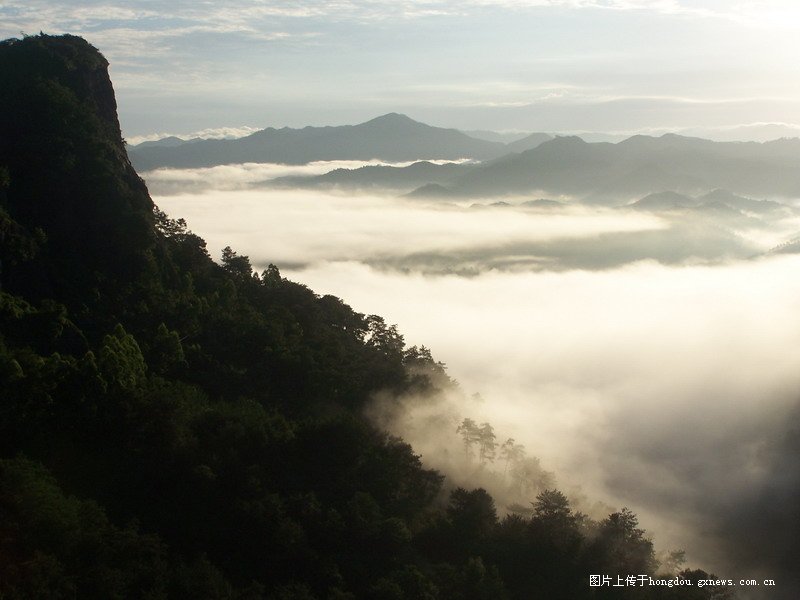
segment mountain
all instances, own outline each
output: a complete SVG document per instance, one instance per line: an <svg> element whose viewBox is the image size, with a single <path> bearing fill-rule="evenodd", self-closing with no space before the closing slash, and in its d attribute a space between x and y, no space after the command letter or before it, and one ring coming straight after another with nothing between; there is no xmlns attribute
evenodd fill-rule
<svg viewBox="0 0 800 600"><path fill-rule="evenodd" d="M172 147L138 147L130 150L130 159L138 170L148 170L161 167L208 167L218 165L251 162L301 164L323 160L365 160L376 159L399 162L422 159L484 159L499 156L505 152L505 146L500 143L474 139L457 130L434 127L415 121L404 115L391 113L358 125L330 127L308 127L301 129L265 129L242 138L231 140L204 140Z"/></svg>
<svg viewBox="0 0 800 600"><path fill-rule="evenodd" d="M595 174L610 167L609 160L600 149L600 144L589 144L576 137L558 137L531 150L507 156L479 166L455 181L455 190L466 196L481 196L531 193L540 190L558 193L574 194L593 187Z"/></svg>
<svg viewBox="0 0 800 600"><path fill-rule="evenodd" d="M717 189L695 198L669 191L650 194L643 198L626 206L637 210L662 211L692 209L721 214L750 214L763 217L785 217L793 215L796 211L787 205L776 201L756 200L736 195L726 190Z"/></svg>
<svg viewBox="0 0 800 600"><path fill-rule="evenodd" d="M282 177L267 181L261 184L270 187L333 188L362 189L379 189L403 192L427 184L446 185L464 173L469 171L475 165L460 163L452 163L438 164L427 161L419 161L405 167L396 167L385 165L370 165L353 169L340 168L318 176L292 176Z"/></svg>
<svg viewBox="0 0 800 600"><path fill-rule="evenodd" d="M557 137L543 142L532 149L474 163L451 165L436 165L422 161L407 167L374 166L357 169L338 169L322 176L284 178L274 181L275 185L304 187L329 186L357 188L385 188L407 192L428 184L437 184L448 191L430 187L425 195L476 197L541 194L571 197L582 202L622 206L648 195L669 190L686 198L698 198L704 194L713 194L705 200L720 200L725 189L723 203L735 209L760 213L786 209L779 203L751 200L749 196L795 197L800 195L800 140L785 139L762 143L743 143L721 142L667 134L659 137L637 135L615 144L603 142L589 143L576 136ZM639 207L644 208L659 201L654 197Z"/></svg>
<svg viewBox="0 0 800 600"><path fill-rule="evenodd" d="M462 132L471 137L478 139L506 144L509 144L528 136L530 134L526 132L499 132L488 130L465 130Z"/></svg>
<svg viewBox="0 0 800 600"><path fill-rule="evenodd" d="M757 200L740 196L733 193L727 190L720 189L716 189L704 195L698 199L701 204L714 203L723 204L731 208L742 211L758 214L773 214L778 213L787 215L793 212L791 207L779 202L764 200Z"/></svg>
<svg viewBox="0 0 800 600"><path fill-rule="evenodd" d="M729 227L737 230L772 229L775 221L796 215L796 210L790 206L774 201L756 200L739 196L725 190L718 189L697 197L693 197L669 191L650 194L637 201L619 208L657 212L672 212L692 223L706 222L717 227Z"/></svg>
<svg viewBox="0 0 800 600"><path fill-rule="evenodd" d="M519 154L505 156L478 166L454 182L454 190L465 196L503 195L524 194L540 191L555 195L569 195L585 201L618 205L651 193L669 190L692 196L723 188L740 195L796 197L800 192L800 140L780 140L763 143L718 142L667 134L660 137L634 136L616 144L604 143L588 143L577 137L559 137Z"/></svg>
<svg viewBox="0 0 800 600"><path fill-rule="evenodd" d="M580 131L578 132L561 132L556 134L559 136L566 136L573 135L579 137L585 141L591 143L605 142L608 143L618 143L632 136L629 134L615 133L593 132Z"/></svg>
<svg viewBox="0 0 800 600"><path fill-rule="evenodd" d="M82 293L88 290L112 304L123 289L135 285L152 270L151 254L155 242L153 205L144 184L130 164L120 132L115 99L104 58L81 39L69 37L46 37L4 42L0 49L0 106L0 166L8 173L5 208L22 231L34 232L32 239L21 233L17 243L27 245L32 265L11 254L2 255L4 289L13 284L33 301L56 297L83 311L89 310Z"/></svg>
<svg viewBox="0 0 800 600"><path fill-rule="evenodd" d="M794 124L780 123L756 123L724 128L699 128L687 131L686 134L718 141L749 141L764 142L784 138L795 138L800 136L800 127Z"/></svg>
<svg viewBox="0 0 800 600"><path fill-rule="evenodd" d="M404 197L414 199L439 199L451 197L457 197L451 190L437 183L429 183L419 187L404 195Z"/></svg>
<svg viewBox="0 0 800 600"><path fill-rule="evenodd" d="M129 146L129 152L135 149L139 150L149 148L173 148L184 144L197 142L202 140L199 138L194 138L186 140L175 136L170 136L156 140L141 142L140 144Z"/></svg>
<svg viewBox="0 0 800 600"><path fill-rule="evenodd" d="M653 193L629 205L630 208L642 210L672 210L693 207L697 205L697 200L684 195L668 191L667 192Z"/></svg>
<svg viewBox="0 0 800 600"><path fill-rule="evenodd" d="M510 143L508 143L506 147L508 151L517 153L532 149L547 141L552 140L554 137L546 133L533 133L523 138Z"/></svg>
<svg viewBox="0 0 800 600"><path fill-rule="evenodd" d="M531 191L531 183L535 174L527 168L526 153L512 154L478 164L434 165L427 163L418 163L405 167L365 167L358 169L340 169L325 175L305 178L285 178L277 180L283 184L296 184L304 186L314 186L334 183L344 187L389 187L407 191L431 183L448 188L444 195L468 197L510 193L509 190L517 190L522 193ZM564 146L590 147L578 138L556 138L546 143L551 150ZM555 155L549 158L547 162L553 170L575 167L568 162L570 150L563 149L564 156ZM440 188L429 188L425 194L430 195ZM572 178L581 176L573 171ZM489 178L483 175L491 172ZM422 164L429 165L423 169Z"/></svg>
<svg viewBox="0 0 800 600"><path fill-rule="evenodd" d="M545 133L538 132L532 133L516 133L498 132L482 130L463 131L464 133L474 138L496 142L500 142L506 144L506 152L521 152L525 150L531 149L546 141L553 139L552 135Z"/></svg>

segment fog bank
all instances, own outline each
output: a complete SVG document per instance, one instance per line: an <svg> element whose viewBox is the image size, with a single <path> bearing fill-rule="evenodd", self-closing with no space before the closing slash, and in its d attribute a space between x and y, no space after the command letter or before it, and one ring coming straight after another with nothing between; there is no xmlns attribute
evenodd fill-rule
<svg viewBox="0 0 800 600"><path fill-rule="evenodd" d="M172 168L160 168L143 172L142 176L146 181L151 194L155 196L192 193L213 192L224 190L239 190L250 189L254 184L266 182L277 178L292 176L307 177L323 174L336 169L356 169L366 166L384 165L398 167L406 167L414 161L390 163L376 159L368 161L353 160L317 161L302 165L291 165L268 163L251 163L224 165L210 167L186 169ZM439 164L462 161L431 160L427 162Z"/></svg>
<svg viewBox="0 0 800 600"><path fill-rule="evenodd" d="M463 478L452 443L431 443L428 424L435 423L441 433L464 417L493 423L500 442L511 436L541 460L542 473L553 471L558 485L567 492L579 485L588 498L615 508L631 506L660 548L686 548L691 564L706 567L727 578L772 577L784 591L796 576L799 530L798 400L800 395L800 256L754 257L785 239L793 224L783 221L755 236L710 222L687 223L672 216L570 207L554 210L421 203L375 196L349 197L298 191L229 191L155 198L158 204L207 239L214 254L229 244L260 268L273 261L285 275L319 292L337 295L360 312L380 314L399 327L408 344L426 345L460 383L466 397L479 392L484 402L455 396L394 419L384 415L433 467L452 468L455 479ZM454 264L471 260L471 270L429 268L439 257ZM541 249L550 247L551 255L542 261Z"/></svg>
<svg viewBox="0 0 800 600"><path fill-rule="evenodd" d="M798 523L775 516L797 510L797 402L800 397L800 282L790 275L800 266L797 256L727 266L670 268L649 263L603 273L488 273L474 278L406 276L382 272L354 263L321 266L293 274L314 289L341 295L359 310L378 310L391 322L399 323L408 343L429 345L467 392L480 392L485 403L443 408L442 412L491 421L502 438L513 437L538 457L565 488L579 483L591 497L617 507L628 505L638 513L660 547L685 547L693 563L712 567L722 576L776 575L774 557L796 556L797 542L785 530ZM758 512L773 519L768 528ZM425 449L424 438L410 442Z"/></svg>

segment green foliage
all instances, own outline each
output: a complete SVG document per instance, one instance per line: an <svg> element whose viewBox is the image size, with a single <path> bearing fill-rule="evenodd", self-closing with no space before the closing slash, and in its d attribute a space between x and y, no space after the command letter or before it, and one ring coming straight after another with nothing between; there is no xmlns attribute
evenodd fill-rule
<svg viewBox="0 0 800 600"><path fill-rule="evenodd" d="M162 321L157 328L150 352L150 358L149 362L158 374L165 374L174 372L181 367L186 365L185 356L181 341L177 332L173 330L169 330Z"/></svg>
<svg viewBox="0 0 800 600"><path fill-rule="evenodd" d="M559 491L555 490L546 490L539 494L533 504L535 519L543 521L567 521L572 518L572 512L569 506L569 502L565 495Z"/></svg>
<svg viewBox="0 0 800 600"><path fill-rule="evenodd" d="M247 256L240 256L228 246L222 250L222 262L223 268L233 276L241 278L248 278L253 277L253 268Z"/></svg>
<svg viewBox="0 0 800 600"><path fill-rule="evenodd" d="M142 385L145 379L147 367L139 346L133 336L125 332L121 324L117 324L112 334L104 337L99 351L98 362L101 375L106 383L113 388L118 388L124 390L133 390Z"/></svg>
<svg viewBox="0 0 800 600"><path fill-rule="evenodd" d="M164 547L157 537L140 534L134 529L120 529L110 524L103 510L94 503L65 495L54 480L41 465L22 458L0 460L0 512L3 516L0 526L0 554L5 558L0 563L0 595L4 598L125 598L133 596L152 599L165 597L169 570Z"/></svg>

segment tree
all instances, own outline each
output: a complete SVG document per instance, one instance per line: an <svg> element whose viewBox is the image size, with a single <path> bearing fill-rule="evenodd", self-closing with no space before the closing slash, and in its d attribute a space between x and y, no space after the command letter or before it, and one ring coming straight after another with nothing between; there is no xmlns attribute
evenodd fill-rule
<svg viewBox="0 0 800 600"><path fill-rule="evenodd" d="M482 488L469 491L459 487L451 492L447 513L452 529L452 537L451 542L456 553L464 558L478 555L484 551L485 545L497 526L498 520L494 501L487 491Z"/></svg>
<svg viewBox="0 0 800 600"><path fill-rule="evenodd" d="M483 422L478 430L479 456L480 465L483 465L494 460L497 446L495 434L493 428L488 422Z"/></svg>
<svg viewBox="0 0 800 600"><path fill-rule="evenodd" d="M516 444L514 438L508 438L502 445L500 455L505 462L504 469L504 477L506 476L510 464L515 464L523 458L524 458L525 454L524 446L520 444Z"/></svg>
<svg viewBox="0 0 800 600"><path fill-rule="evenodd" d="M126 332L121 324L117 324L112 334L104 337L98 359L98 363L101 374L106 383L113 388L120 388L126 390L131 390L141 385L145 378L147 367L139 346L134 337Z"/></svg>
<svg viewBox="0 0 800 600"><path fill-rule="evenodd" d="M158 327L149 354L150 360L150 364L158 374L164 374L181 365L186 365L184 352L179 335L176 331L170 331L162 321Z"/></svg>
<svg viewBox="0 0 800 600"><path fill-rule="evenodd" d="M170 219L167 214L154 204L153 209L153 213L155 221L155 229L168 238L176 238L185 235L189 233L185 219L181 218L177 219Z"/></svg>
<svg viewBox="0 0 800 600"><path fill-rule="evenodd" d="M412 346L403 352L403 364L412 379L413 384L423 393L435 392L455 384L447 374L445 364L434 359L429 349L424 346Z"/></svg>
<svg viewBox="0 0 800 600"><path fill-rule="evenodd" d="M238 255L230 246L226 246L222 252L222 264L224 269L235 276L243 278L251 278L253 275L253 270L248 256L242 255Z"/></svg>
<svg viewBox="0 0 800 600"><path fill-rule="evenodd" d="M534 518L544 520L566 520L572 518L572 513L568 500L564 494L556 489L545 490L538 494L535 502L531 503L534 508Z"/></svg>
<svg viewBox="0 0 800 600"><path fill-rule="evenodd" d="M282 280L280 272L277 266L271 263L267 267L262 273L262 284L268 288L275 288L279 286Z"/></svg>
<svg viewBox="0 0 800 600"><path fill-rule="evenodd" d="M465 452L465 456L468 461L473 454L472 446L480 441L480 431L476 423L471 419L465 417L456 430L461 436L464 444Z"/></svg>
<svg viewBox="0 0 800 600"><path fill-rule="evenodd" d="M369 315L367 318L367 332L364 340L366 344L374 348L387 355L398 355L402 361L402 352L405 344L403 337L398 331L396 325L387 325L384 319L377 315Z"/></svg>
<svg viewBox="0 0 800 600"><path fill-rule="evenodd" d="M653 573L657 565L652 541L645 536L645 531L638 527L638 519L634 513L626 507L620 511L613 513L600 523L599 534L594 543L593 553L600 562L599 566L607 570L603 571L612 574L629 574L633 573L648 574Z"/></svg>

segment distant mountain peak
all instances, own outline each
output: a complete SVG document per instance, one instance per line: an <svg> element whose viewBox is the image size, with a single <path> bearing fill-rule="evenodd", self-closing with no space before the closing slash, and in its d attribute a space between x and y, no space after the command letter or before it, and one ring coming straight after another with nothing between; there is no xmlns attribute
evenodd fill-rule
<svg viewBox="0 0 800 600"><path fill-rule="evenodd" d="M507 144L508 150L514 152L521 152L538 147L543 143L553 140L553 136L549 134L540 132L534 132L514 142Z"/></svg>
<svg viewBox="0 0 800 600"><path fill-rule="evenodd" d="M379 116L364 123L364 125L375 124L422 124L401 113L392 112Z"/></svg>
<svg viewBox="0 0 800 600"><path fill-rule="evenodd" d="M500 143L474 139L456 130L431 126L399 113L392 112L362 123L353 125L272 129L264 129L242 138L222 141L207 141L173 147L145 147L131 151L131 159L137 168L144 171L161 167L188 168L208 167L216 165L252 162L290 164L306 164L313 161L346 159L353 160L379 159L389 161L410 161L422 158L455 160L464 158L479 159L495 158L505 153L505 146Z"/></svg>
<svg viewBox="0 0 800 600"><path fill-rule="evenodd" d="M671 191L664 191L662 192L652 193L639 200L628 205L629 208L648 210L670 210L690 208L697 205L697 201L691 197Z"/></svg>
<svg viewBox="0 0 800 600"><path fill-rule="evenodd" d="M591 146L581 138L577 136L562 136L558 135L553 138L539 144L528 150L523 151L519 156L523 156L532 153L554 153L560 154L569 153L575 151L580 151Z"/></svg>
<svg viewBox="0 0 800 600"><path fill-rule="evenodd" d="M712 144L717 143L712 140L705 139L700 137L684 135L675 133L666 133L659 137L665 140L669 140L682 143L693 143Z"/></svg>
<svg viewBox="0 0 800 600"><path fill-rule="evenodd" d="M519 155L526 155L532 152L551 152L555 151L560 153L573 151L573 149L589 147L588 143L578 136L563 136L557 135L551 139L543 142L530 149L523 152Z"/></svg>
<svg viewBox="0 0 800 600"><path fill-rule="evenodd" d="M580 137L575 135L557 135L551 140L546 143L551 144L558 144L565 145L569 144L578 145L585 145L588 143Z"/></svg>

